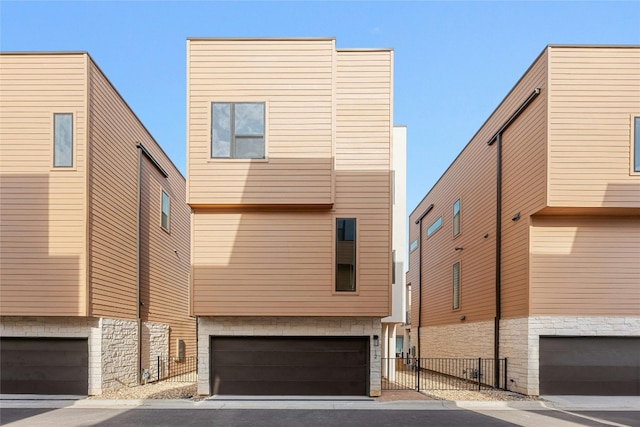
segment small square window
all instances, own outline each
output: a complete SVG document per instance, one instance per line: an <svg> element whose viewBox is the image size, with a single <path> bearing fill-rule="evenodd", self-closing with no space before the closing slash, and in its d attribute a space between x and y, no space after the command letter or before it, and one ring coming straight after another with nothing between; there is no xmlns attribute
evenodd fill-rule
<svg viewBox="0 0 640 427"><path fill-rule="evenodd" d="M54 136L53 159L53 166L57 168L60 167L73 167L73 114L69 113L56 113L54 116Z"/></svg>
<svg viewBox="0 0 640 427"><path fill-rule="evenodd" d="M260 159L265 159L265 103L223 103L213 102L212 108L211 158Z"/></svg>
<svg viewBox="0 0 640 427"><path fill-rule="evenodd" d="M165 230L169 231L170 227L170 200L169 196L166 192L162 191L161 212L161 225Z"/></svg>

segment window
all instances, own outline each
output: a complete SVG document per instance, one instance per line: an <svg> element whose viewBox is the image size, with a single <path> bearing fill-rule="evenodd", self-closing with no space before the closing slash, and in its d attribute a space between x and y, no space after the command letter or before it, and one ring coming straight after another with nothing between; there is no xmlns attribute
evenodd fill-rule
<svg viewBox="0 0 640 427"><path fill-rule="evenodd" d="M428 238L429 235L430 236L438 230L442 225L442 216L441 216L433 222L428 228L426 233Z"/></svg>
<svg viewBox="0 0 640 427"><path fill-rule="evenodd" d="M73 114L69 113L65 113L63 114L54 114L54 138L53 161L53 167L73 167Z"/></svg>
<svg viewBox="0 0 640 427"><path fill-rule="evenodd" d="M453 286L453 293L452 297L453 301L452 305L452 309L455 310L460 308L460 263L456 262L453 266L452 282Z"/></svg>
<svg viewBox="0 0 640 427"><path fill-rule="evenodd" d="M265 159L265 103L212 103L212 137L211 158L260 159Z"/></svg>
<svg viewBox="0 0 640 427"><path fill-rule="evenodd" d="M161 212L161 225L165 230L169 231L170 223L170 201L169 196L166 192L162 191Z"/></svg>
<svg viewBox="0 0 640 427"><path fill-rule="evenodd" d="M341 292L354 292L356 289L356 219L352 218L345 219L339 218L336 221L336 291Z"/></svg>
<svg viewBox="0 0 640 427"><path fill-rule="evenodd" d="M410 245L410 252L413 252L416 248L417 250L418 244L418 240L416 239L412 241Z"/></svg>
<svg viewBox="0 0 640 427"><path fill-rule="evenodd" d="M634 137L634 151L633 149L634 155L634 172L640 172L640 117L634 117L634 129L633 133Z"/></svg>
<svg viewBox="0 0 640 427"><path fill-rule="evenodd" d="M453 236L456 236L460 234L460 199L458 199L453 205Z"/></svg>
<svg viewBox="0 0 640 427"><path fill-rule="evenodd" d="M396 282L396 250L392 250L392 284L395 284Z"/></svg>

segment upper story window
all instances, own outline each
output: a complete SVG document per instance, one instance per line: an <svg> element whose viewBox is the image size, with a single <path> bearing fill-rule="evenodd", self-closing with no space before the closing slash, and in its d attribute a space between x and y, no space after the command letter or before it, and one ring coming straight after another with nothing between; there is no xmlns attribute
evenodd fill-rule
<svg viewBox="0 0 640 427"><path fill-rule="evenodd" d="M456 236L460 234L461 217L460 210L460 199L459 199L454 202L453 207L453 236Z"/></svg>
<svg viewBox="0 0 640 427"><path fill-rule="evenodd" d="M452 302L452 309L455 310L460 308L460 262L453 263L452 282L453 287Z"/></svg>
<svg viewBox="0 0 640 427"><path fill-rule="evenodd" d="M640 116L634 117L633 142L634 146L633 149L634 155L634 159L633 172L640 172Z"/></svg>
<svg viewBox="0 0 640 427"><path fill-rule="evenodd" d="M412 241L410 245L410 252L412 252L417 249L418 245L418 240L416 239Z"/></svg>
<svg viewBox="0 0 640 427"><path fill-rule="evenodd" d="M69 113L56 113L54 116L54 129L53 166L57 168L60 167L73 167L73 114Z"/></svg>
<svg viewBox="0 0 640 427"><path fill-rule="evenodd" d="M356 289L356 218L336 218L336 285L335 290L339 292L354 292Z"/></svg>
<svg viewBox="0 0 640 427"><path fill-rule="evenodd" d="M439 216L427 229L427 237L430 236L438 230L442 225L442 216Z"/></svg>
<svg viewBox="0 0 640 427"><path fill-rule="evenodd" d="M170 200L169 196L166 192L162 191L161 210L161 225L164 230L169 231L170 227Z"/></svg>
<svg viewBox="0 0 640 427"><path fill-rule="evenodd" d="M265 159L265 103L231 103L213 102L212 107L212 129L211 158L236 159Z"/></svg>

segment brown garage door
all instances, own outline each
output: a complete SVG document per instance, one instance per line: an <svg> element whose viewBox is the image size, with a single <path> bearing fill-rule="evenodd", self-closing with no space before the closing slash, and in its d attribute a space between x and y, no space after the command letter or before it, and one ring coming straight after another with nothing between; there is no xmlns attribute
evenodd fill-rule
<svg viewBox="0 0 640 427"><path fill-rule="evenodd" d="M219 395L367 395L369 374L369 337L211 337L211 394Z"/></svg>
<svg viewBox="0 0 640 427"><path fill-rule="evenodd" d="M15 338L1 337L0 342L0 393L9 394L53 394L86 395L88 391L88 339L67 339Z"/></svg>
<svg viewBox="0 0 640 427"><path fill-rule="evenodd" d="M559 395L640 395L640 338L636 337L540 337L540 394Z"/></svg>

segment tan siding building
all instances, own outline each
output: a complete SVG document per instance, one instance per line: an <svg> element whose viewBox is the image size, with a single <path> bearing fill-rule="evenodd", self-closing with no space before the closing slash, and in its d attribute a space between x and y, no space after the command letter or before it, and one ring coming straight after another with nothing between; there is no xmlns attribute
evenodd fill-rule
<svg viewBox="0 0 640 427"><path fill-rule="evenodd" d="M195 320L188 315L190 208L184 203L186 181L87 53L3 53L0 57L0 184L1 210L0 327L3 363L16 364L2 373L3 393L98 394L128 385L138 385L143 371L149 370L152 378L156 378L157 356L177 357L177 339L185 343L186 354L195 355ZM25 351L41 355L48 381L30 382L26 371L36 369L19 362ZM72 351L75 363L70 375L60 378L55 352ZM169 197L169 216L163 222L163 193Z"/></svg>
<svg viewBox="0 0 640 427"><path fill-rule="evenodd" d="M636 46L550 46L545 49L410 216L410 242L417 242L411 253L408 277L413 294L411 324L412 343L421 357L499 357L508 359L508 378L501 377L509 389L528 394L640 394L640 381L628 371L638 369L636 356L640 343L640 219L640 167L634 165L634 157L640 148L640 139L634 135L634 120L640 116L640 48ZM453 204L460 200L459 233L455 234ZM459 264L459 289L455 289L452 265ZM594 377L596 371L605 373L603 378ZM435 229L440 217L443 225Z"/></svg>
<svg viewBox="0 0 640 427"><path fill-rule="evenodd" d="M332 39L190 39L187 43L187 93L188 201L192 209L192 306L199 325L199 394L380 394L380 319L390 314L391 256L391 230L392 50L339 50ZM281 384L285 375L267 361L284 351L290 363L290 382ZM322 369L302 369L305 351L316 346L323 349L318 361ZM352 354L354 366L331 360L331 348ZM237 359L252 366L246 371L224 357L232 349L240 349Z"/></svg>

